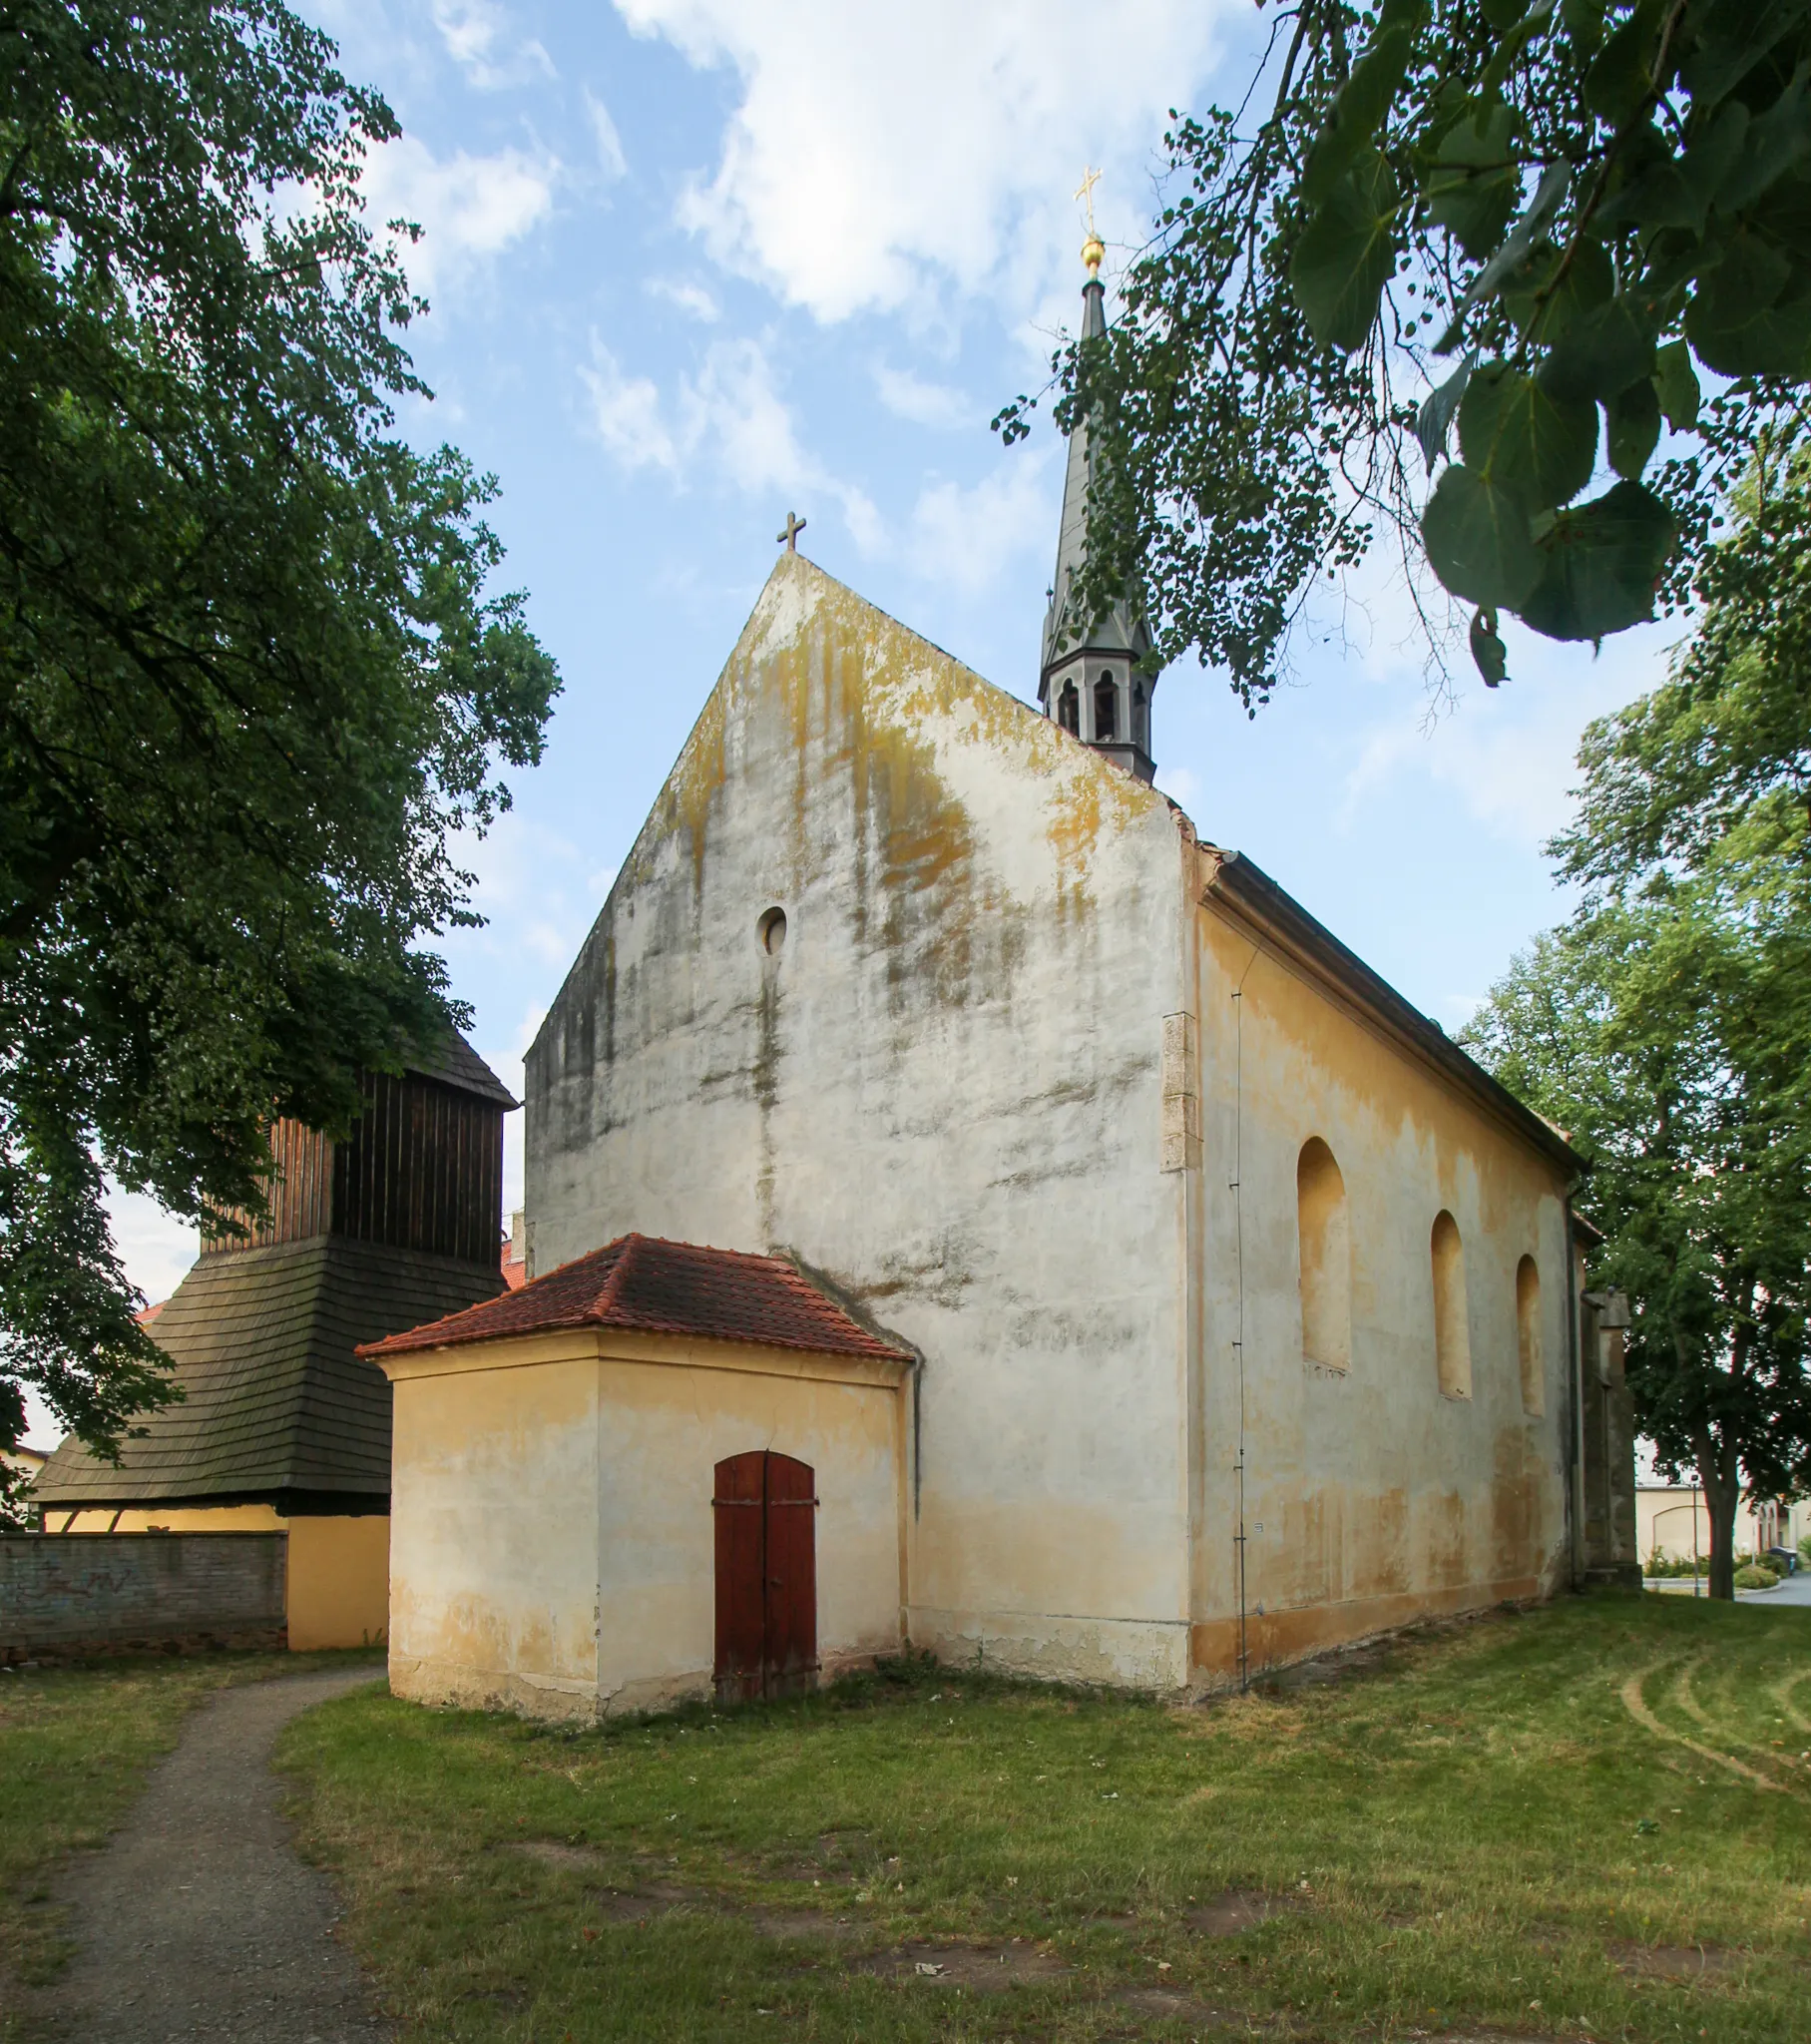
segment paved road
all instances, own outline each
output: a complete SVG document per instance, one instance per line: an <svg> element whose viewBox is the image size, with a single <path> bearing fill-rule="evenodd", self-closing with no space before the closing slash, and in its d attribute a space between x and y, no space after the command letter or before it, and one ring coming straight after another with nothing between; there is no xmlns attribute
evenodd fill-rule
<svg viewBox="0 0 1811 2044"><path fill-rule="evenodd" d="M325 1877L298 1858L278 1806L279 1788L268 1764L278 1731L303 1710L374 1680L368 1669L316 1671L224 1691L191 1718L179 1747L158 1768L126 1826L98 1853L78 1857L59 1886L57 1899L70 1903L78 1953L41 2009L56 2034L92 2044L192 2044L196 2040L232 2040L232 2044L372 2044L389 2033L375 2015L351 1953L331 1935L337 1909Z"/></svg>
<svg viewBox="0 0 1811 2044"><path fill-rule="evenodd" d="M1811 1570L1802 1566L1799 1570L1784 1579L1771 1591L1737 1592L1736 1601L1741 1604L1811 1606ZM1690 1579L1663 1579L1661 1586L1662 1594L1691 1597Z"/></svg>

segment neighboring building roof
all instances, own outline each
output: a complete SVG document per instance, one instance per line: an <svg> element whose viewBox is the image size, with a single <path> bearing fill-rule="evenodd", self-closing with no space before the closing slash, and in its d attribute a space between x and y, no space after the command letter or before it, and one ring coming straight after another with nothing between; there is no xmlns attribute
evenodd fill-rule
<svg viewBox="0 0 1811 2044"><path fill-rule="evenodd" d="M360 1356L379 1357L567 1329L592 1327L732 1341L909 1362L911 1354L871 1334L783 1260L629 1235L482 1305L360 1347Z"/></svg>
<svg viewBox="0 0 1811 2044"><path fill-rule="evenodd" d="M518 1255L513 1239L505 1237L501 1251L500 1274L508 1291L513 1292L522 1289L527 1282L526 1260Z"/></svg>
<svg viewBox="0 0 1811 2044"><path fill-rule="evenodd" d="M390 1391L380 1371L357 1358L355 1344L467 1305L502 1281L494 1273L421 1253L335 1237L205 1254L156 1319L155 1338L174 1360L186 1398L144 1419L145 1437L124 1441L120 1468L100 1462L72 1439L61 1445L37 1480L34 1495L52 1505L299 1500L337 1495L382 1510L390 1485Z"/></svg>
<svg viewBox="0 0 1811 2044"><path fill-rule="evenodd" d="M0 1451L0 1462L28 1476L42 1470L49 1458L46 1452L18 1442L12 1449Z"/></svg>
<svg viewBox="0 0 1811 2044"><path fill-rule="evenodd" d="M495 1103L508 1111L521 1105L460 1033L449 1028L438 1044L407 1059L407 1070Z"/></svg>
<svg viewBox="0 0 1811 2044"><path fill-rule="evenodd" d="M1396 1038L1564 1169L1582 1175L1589 1167L1551 1124L1535 1113L1452 1041L1440 1026L1418 1010L1247 857L1238 852L1202 843L1200 848L1209 863L1206 898L1232 910L1323 981L1333 983Z"/></svg>

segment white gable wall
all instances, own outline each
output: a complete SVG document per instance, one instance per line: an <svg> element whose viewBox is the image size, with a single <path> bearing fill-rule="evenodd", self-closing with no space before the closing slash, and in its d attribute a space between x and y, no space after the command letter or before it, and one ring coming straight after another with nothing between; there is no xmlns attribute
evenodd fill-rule
<svg viewBox="0 0 1811 2044"><path fill-rule="evenodd" d="M907 1628L917 1645L1044 1673L1162 1685L1186 1680L1189 1654L1182 1173L1162 1171L1162 1018L1181 1008L1188 851L1165 801L795 557L783 557L528 1059L528 1201L534 1270L544 1272L629 1230L740 1250L787 1252L921 1355L907 1532ZM759 919L776 905L787 917L783 949L762 949Z"/></svg>

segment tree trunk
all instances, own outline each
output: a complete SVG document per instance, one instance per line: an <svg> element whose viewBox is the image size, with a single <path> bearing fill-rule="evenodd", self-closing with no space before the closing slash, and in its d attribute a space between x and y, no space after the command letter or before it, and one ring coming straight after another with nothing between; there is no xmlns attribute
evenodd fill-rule
<svg viewBox="0 0 1811 2044"><path fill-rule="evenodd" d="M1740 1496L1739 1470L1734 1452L1717 1444L1708 1429L1698 1429L1695 1435L1698 1470L1710 1525L1708 1596L1731 1602L1734 1598L1734 1524Z"/></svg>

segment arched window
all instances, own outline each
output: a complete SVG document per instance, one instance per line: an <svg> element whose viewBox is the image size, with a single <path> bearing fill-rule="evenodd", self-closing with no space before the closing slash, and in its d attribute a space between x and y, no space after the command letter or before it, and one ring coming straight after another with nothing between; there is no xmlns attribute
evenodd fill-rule
<svg viewBox="0 0 1811 2044"><path fill-rule="evenodd" d="M1545 1372L1541 1317L1541 1286L1538 1267L1533 1256L1524 1256L1518 1265L1516 1280L1518 1334L1523 1403L1527 1414L1538 1416L1545 1411Z"/></svg>
<svg viewBox="0 0 1811 2044"><path fill-rule="evenodd" d="M1470 1398L1472 1389L1469 1322L1463 1247L1458 1227L1451 1213L1442 1209L1434 1221L1431 1242L1437 1368L1441 1393L1452 1398Z"/></svg>
<svg viewBox="0 0 1811 2044"><path fill-rule="evenodd" d="M1079 694L1073 679L1065 682L1060 692L1058 700L1058 720L1062 728L1073 735L1080 737L1079 704Z"/></svg>
<svg viewBox="0 0 1811 2044"><path fill-rule="evenodd" d="M1149 752L1149 741L1148 697L1145 684L1142 679L1134 678L1132 693L1132 741L1138 749Z"/></svg>
<svg viewBox="0 0 1811 2044"><path fill-rule="evenodd" d="M1117 710L1118 688L1111 674L1104 674L1097 680L1094 691L1094 735L1096 742L1113 742L1117 737Z"/></svg>
<svg viewBox="0 0 1811 2044"><path fill-rule="evenodd" d="M1304 1360L1345 1371L1350 1365L1350 1249L1348 1215L1342 1175L1327 1144L1314 1137L1300 1151L1297 1169L1299 1269Z"/></svg>

